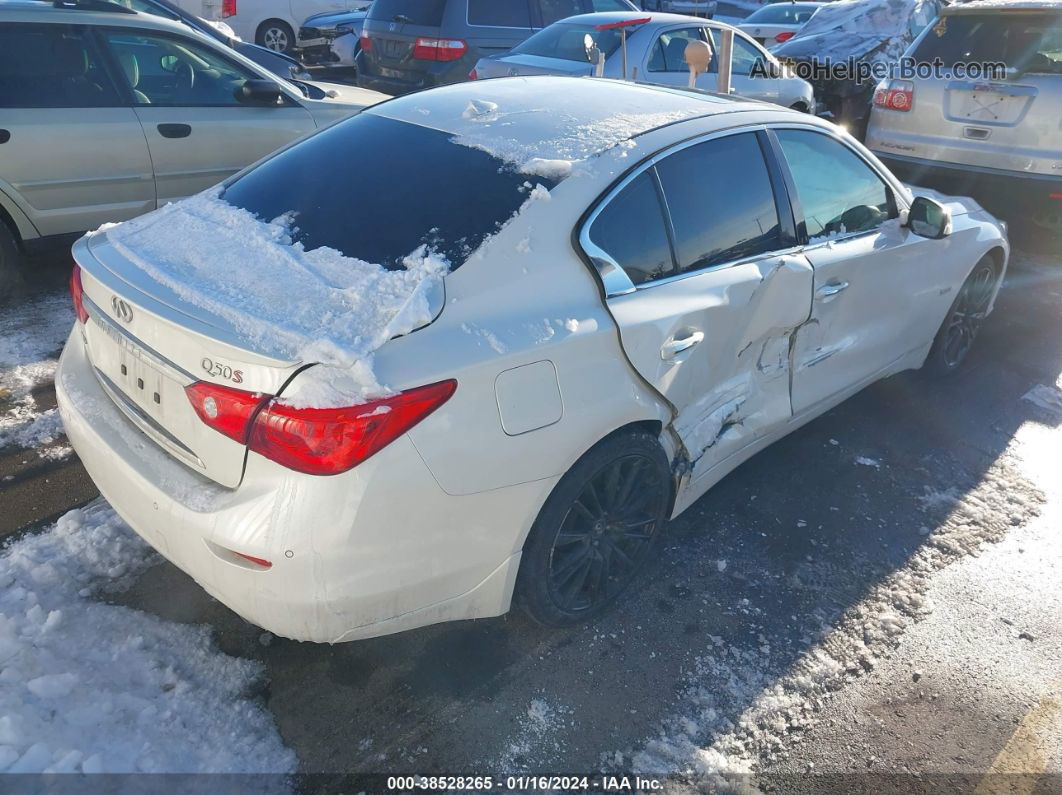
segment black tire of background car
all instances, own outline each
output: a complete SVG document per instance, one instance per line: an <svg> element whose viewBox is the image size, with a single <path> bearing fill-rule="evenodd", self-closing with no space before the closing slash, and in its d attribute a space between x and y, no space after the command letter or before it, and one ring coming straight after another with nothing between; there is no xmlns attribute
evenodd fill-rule
<svg viewBox="0 0 1062 795"><path fill-rule="evenodd" d="M546 626L560 627L585 622L612 608L651 560L665 526L671 503L672 480L667 459L657 437L641 429L616 433L606 438L581 457L556 485L533 524L524 548L514 599L535 621ZM560 603L554 581L558 574L554 567L555 550L574 544L571 539L577 518L589 523L575 502L585 496L588 484L609 473L611 466L629 466L638 461L638 472L631 493L643 496L649 501L644 513L652 518L643 533L648 539L637 546L622 577L609 578L610 585L599 599L580 609L567 608ZM616 547L611 541L603 541L598 548L592 527L588 526L585 535L585 544L578 541L580 554L600 560L605 554L614 555ZM631 538L626 538L623 549L631 550ZM599 562L595 577L600 581L602 568ZM566 539L558 544L559 536L564 528ZM573 556L578 553L573 550L563 554ZM581 574L585 579L589 580L590 574ZM597 550L588 549L592 543Z"/></svg>
<svg viewBox="0 0 1062 795"><path fill-rule="evenodd" d="M270 19L260 24L256 32L255 41L258 45L286 54L290 54L295 45L295 37L294 32L290 26L286 22L276 19ZM269 30L276 30L283 34L286 38L286 46L282 49L278 50L274 47L270 47L266 42L266 35Z"/></svg>
<svg viewBox="0 0 1062 795"><path fill-rule="evenodd" d="M22 259L17 240L5 222L0 218L0 304L5 301L23 284Z"/></svg>
<svg viewBox="0 0 1062 795"><path fill-rule="evenodd" d="M938 332L922 369L928 375L934 377L948 376L958 371L965 360L976 339L997 283L1000 270L992 254L988 254L978 262L960 288ZM956 355L956 334L961 335L962 351Z"/></svg>

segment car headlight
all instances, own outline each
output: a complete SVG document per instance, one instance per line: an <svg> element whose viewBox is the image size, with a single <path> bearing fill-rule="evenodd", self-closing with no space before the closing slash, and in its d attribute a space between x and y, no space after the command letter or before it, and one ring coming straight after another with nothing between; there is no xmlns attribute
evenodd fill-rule
<svg viewBox="0 0 1062 795"><path fill-rule="evenodd" d="M356 34L354 27L350 24L341 24L336 26L335 30L336 36L339 36L349 34Z"/></svg>

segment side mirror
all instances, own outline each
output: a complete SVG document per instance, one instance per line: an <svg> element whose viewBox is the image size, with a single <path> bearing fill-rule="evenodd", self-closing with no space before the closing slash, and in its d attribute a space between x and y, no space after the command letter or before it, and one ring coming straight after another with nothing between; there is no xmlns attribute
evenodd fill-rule
<svg viewBox="0 0 1062 795"><path fill-rule="evenodd" d="M243 104L264 105L276 105L280 103L283 94L279 86L271 80L265 79L248 79L234 91L235 98Z"/></svg>
<svg viewBox="0 0 1062 795"><path fill-rule="evenodd" d="M919 196L914 199L908 213L907 226L917 235L931 239L940 239L952 234L952 220L950 211L938 202L927 197Z"/></svg>

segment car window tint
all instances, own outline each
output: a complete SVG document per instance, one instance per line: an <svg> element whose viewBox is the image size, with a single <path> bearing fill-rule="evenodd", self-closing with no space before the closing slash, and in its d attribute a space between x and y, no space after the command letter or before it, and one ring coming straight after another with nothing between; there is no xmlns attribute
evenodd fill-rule
<svg viewBox="0 0 1062 795"><path fill-rule="evenodd" d="M527 0L468 0L468 22L473 25L505 27L520 27L527 28L531 27L530 13Z"/></svg>
<svg viewBox="0 0 1062 795"><path fill-rule="evenodd" d="M642 173L607 203L593 222L589 232L590 240L604 251L623 268L633 283L637 285L673 273L673 262L666 229L666 223L652 171Z"/></svg>
<svg viewBox="0 0 1062 795"><path fill-rule="evenodd" d="M438 27L442 24L443 16L447 0L374 0L369 9L367 19L389 22L402 22L413 25Z"/></svg>
<svg viewBox="0 0 1062 795"><path fill-rule="evenodd" d="M248 79L255 79L259 76L222 57L210 49L186 38L116 29L105 31L105 37L121 69L122 74L138 105L178 106L239 106L234 92Z"/></svg>
<svg viewBox="0 0 1062 795"><path fill-rule="evenodd" d="M0 23L0 107L15 108L110 107L128 104L121 100L116 88L109 78L93 45L83 32L66 25L48 24L22 24Z"/></svg>
<svg viewBox="0 0 1062 795"><path fill-rule="evenodd" d="M877 228L892 215L892 205L887 187L873 170L845 145L826 135L810 131L778 130L777 136L793 177L808 236L813 240L820 237L862 232Z"/></svg>
<svg viewBox="0 0 1062 795"><path fill-rule="evenodd" d="M624 0L590 0L590 6L589 11L594 12L625 11L631 10L630 4Z"/></svg>
<svg viewBox="0 0 1062 795"><path fill-rule="evenodd" d="M538 7L540 11L542 26L548 25L559 20L582 13L583 9L580 0L532 0Z"/></svg>
<svg viewBox="0 0 1062 795"><path fill-rule="evenodd" d="M684 272L740 259L780 248L781 235L773 191L763 154L754 133L727 136L693 145L668 156L656 165L674 230L676 259L679 271Z"/></svg>
<svg viewBox="0 0 1062 795"><path fill-rule="evenodd" d="M293 213L293 238L307 249L329 246L346 255L394 269L402 268L402 260L423 243L448 260L455 269L487 238L508 221L529 198L527 177L483 150L453 143L453 134L362 112L284 150L228 184L222 198L266 221ZM537 178L548 189L556 186L554 180ZM395 185L415 185L415 189L395 191ZM372 152L372 157L352 156Z"/></svg>
<svg viewBox="0 0 1062 795"><path fill-rule="evenodd" d="M922 39L912 56L921 62L931 62L938 57L948 68L960 62L1003 62L1009 67L1036 73L1062 73L1062 14L1023 13L1010 15L985 13L980 14L946 15L940 18L926 37Z"/></svg>
<svg viewBox="0 0 1062 795"><path fill-rule="evenodd" d="M685 49L691 41L704 41L701 27L691 27L665 32L659 36L651 54L647 69L652 72L688 72L688 67L685 62Z"/></svg>

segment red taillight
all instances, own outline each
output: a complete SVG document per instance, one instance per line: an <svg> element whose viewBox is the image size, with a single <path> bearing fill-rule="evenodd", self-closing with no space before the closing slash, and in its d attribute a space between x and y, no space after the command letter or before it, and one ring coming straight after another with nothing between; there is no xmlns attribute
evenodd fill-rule
<svg viewBox="0 0 1062 795"><path fill-rule="evenodd" d="M299 409L274 401L264 408L254 421L248 444L250 449L290 469L314 475L331 475L346 471L360 464L424 419L447 401L453 394L457 385L456 381L449 380L405 391L395 396L355 406L331 409Z"/></svg>
<svg viewBox="0 0 1062 795"><path fill-rule="evenodd" d="M468 78L470 81L474 81L478 79L478 73L474 67L468 74Z"/></svg>
<svg viewBox="0 0 1062 795"><path fill-rule="evenodd" d="M359 44L361 51L368 52L372 52L372 42L371 38L367 35L363 33L359 39Z"/></svg>
<svg viewBox="0 0 1062 795"><path fill-rule="evenodd" d="M412 57L416 60L446 62L459 60L466 54L468 47L464 40L427 37L418 37L415 42Z"/></svg>
<svg viewBox="0 0 1062 795"><path fill-rule="evenodd" d="M79 321L84 324L88 321L89 315L84 305L84 294L81 275L81 267L75 263L72 270L69 286L72 300L76 315Z"/></svg>
<svg viewBox="0 0 1062 795"><path fill-rule="evenodd" d="M222 0L221 13L222 18L226 18L234 16L237 14L237 0Z"/></svg>
<svg viewBox="0 0 1062 795"><path fill-rule="evenodd" d="M246 444L251 422L258 411L272 397L261 393L253 393L204 382L195 382L184 389L196 413L205 424L226 436L242 444Z"/></svg>
<svg viewBox="0 0 1062 795"><path fill-rule="evenodd" d="M872 102L876 107L903 112L909 112L913 104L913 94L914 86L912 82L895 80L888 83L883 83L876 88Z"/></svg>
<svg viewBox="0 0 1062 795"><path fill-rule="evenodd" d="M792 31L786 31L780 33L775 36L775 42L780 43L787 41L792 38L796 33Z"/></svg>

